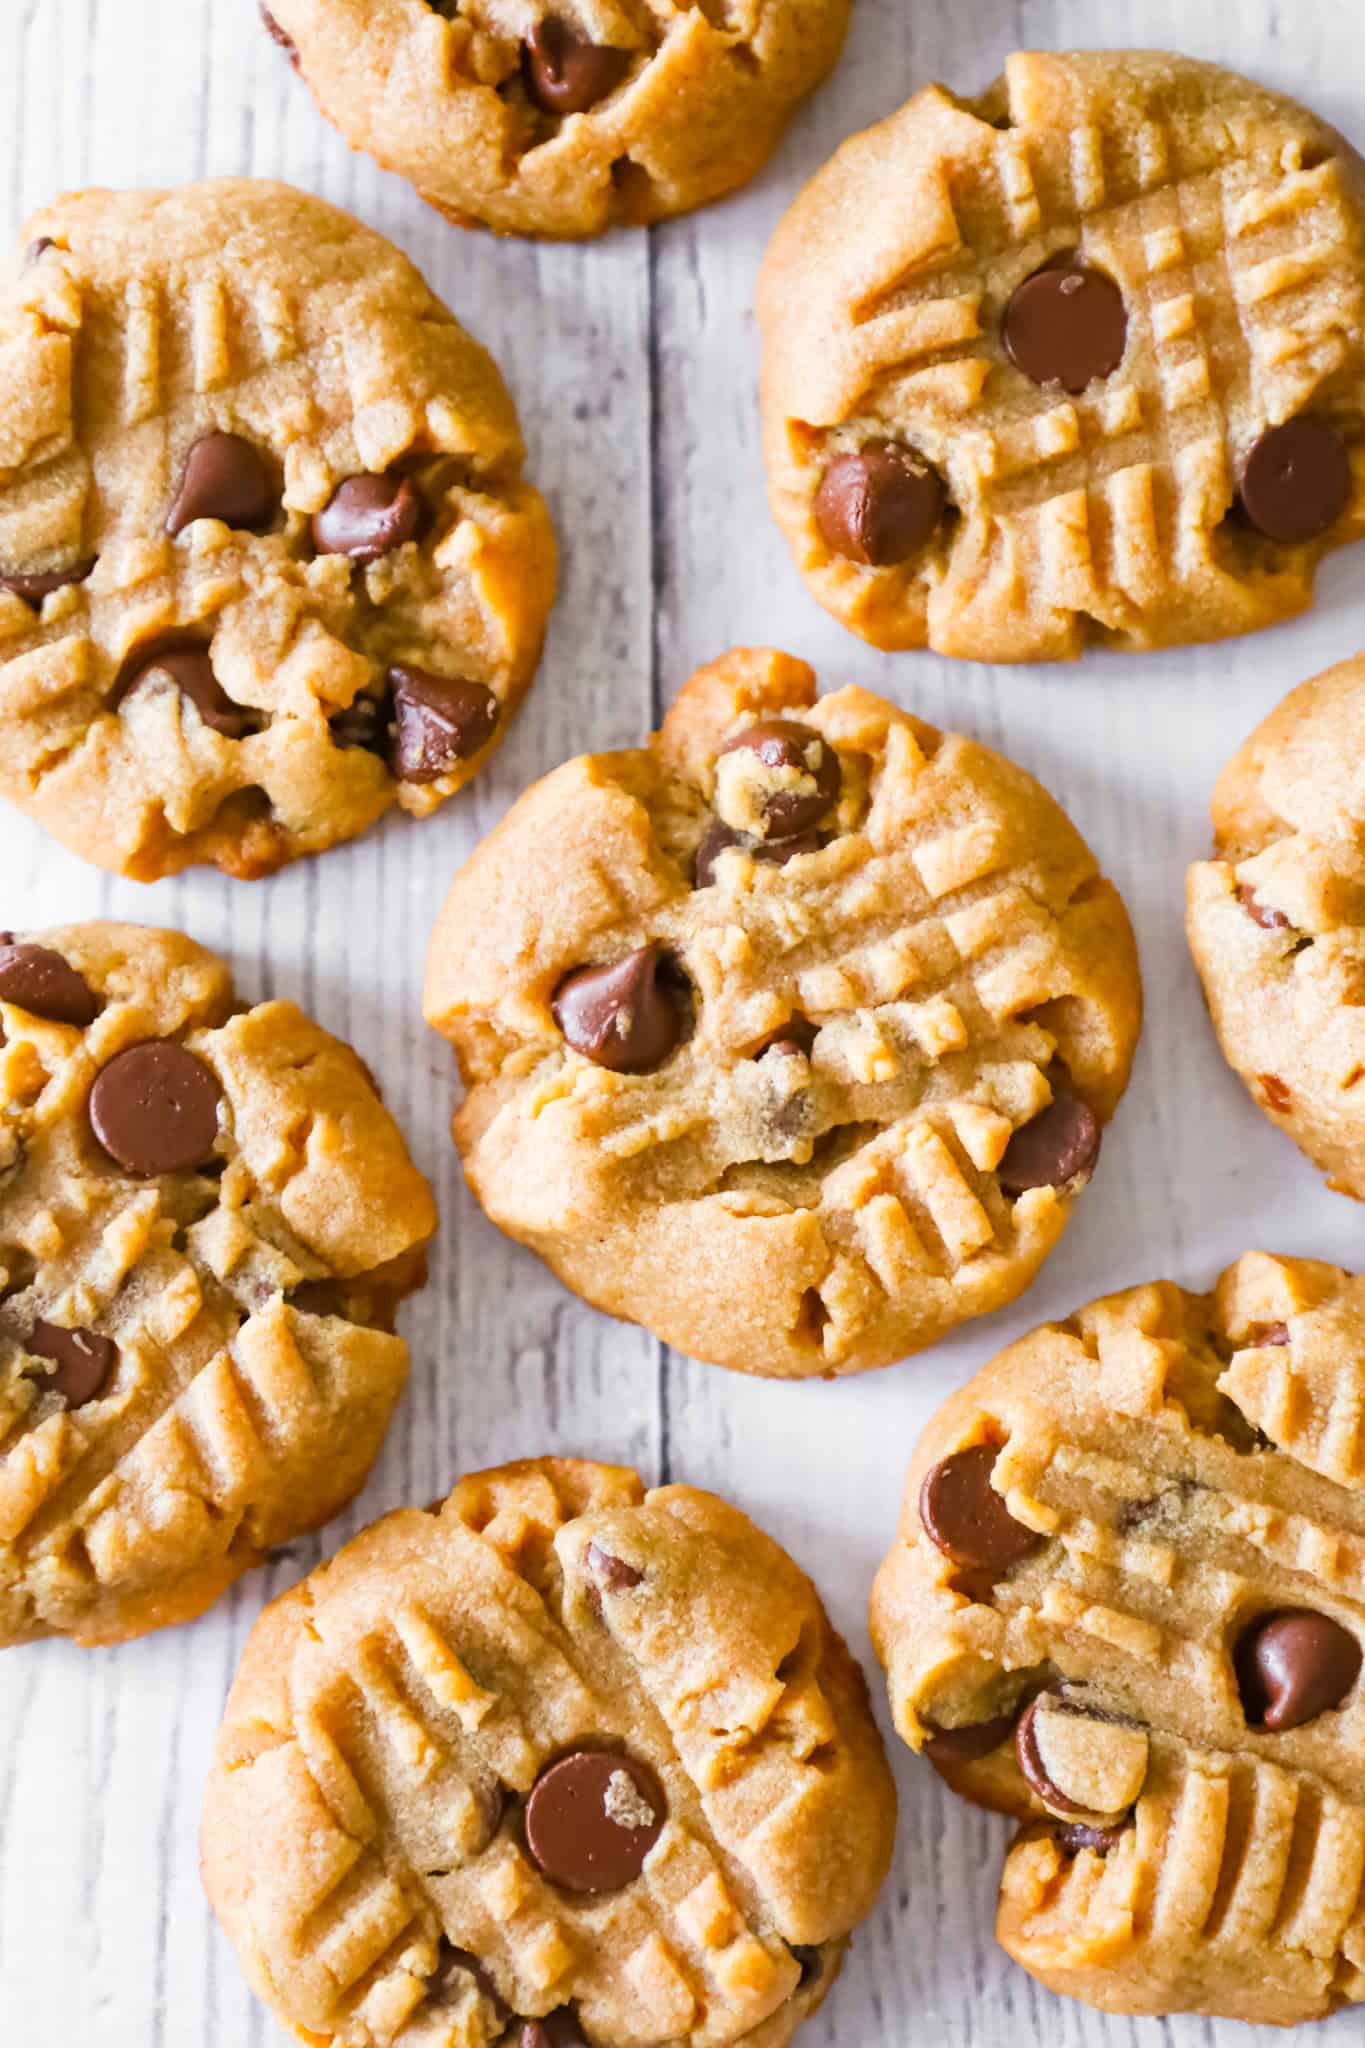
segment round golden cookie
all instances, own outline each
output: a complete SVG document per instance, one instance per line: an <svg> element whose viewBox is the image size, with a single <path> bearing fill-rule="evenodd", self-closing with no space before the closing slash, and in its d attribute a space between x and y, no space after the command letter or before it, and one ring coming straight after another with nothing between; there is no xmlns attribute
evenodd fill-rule
<svg viewBox="0 0 1365 2048"><path fill-rule="evenodd" d="M644 749L574 759L528 791L457 876L430 944L426 1017L454 1043L469 1090L453 1126L470 1187L498 1226L537 1250L574 1291L703 1360L773 1377L836 1375L884 1365L1017 1296L1059 1237L1127 1079L1139 1025L1141 984L1123 903L1060 808L1028 774L972 740L942 733L855 687L817 701L813 671L781 653L738 649L696 673Z"/></svg>
<svg viewBox="0 0 1365 2048"><path fill-rule="evenodd" d="M982 98L965 103L936 85L840 148L789 209L766 256L759 285L764 423L771 506L813 595L843 623L872 643L998 662L1073 657L1089 642L1127 649L1208 640L1266 625L1308 607L1318 558L1365 528L1365 165L1334 131L1289 100L1216 67L1157 52L1017 53Z"/></svg>
<svg viewBox="0 0 1365 2048"><path fill-rule="evenodd" d="M264 1612L248 1642L217 1742L201 1839L204 1883L252 1986L299 2041L323 2048L585 2048L784 2048L833 1983L852 1928L870 1910L891 1858L896 1796L861 1674L805 1576L773 1541L723 1500L680 1484L647 1492L631 1470L547 1457L467 1477L442 1505L386 1515Z"/></svg>
<svg viewBox="0 0 1365 2048"><path fill-rule="evenodd" d="M326 113L350 143L409 180L426 200L462 227L484 225L503 233L567 238L594 236L615 223L645 225L698 207L747 182L772 155L796 106L831 70L842 48L852 0L646 0L642 6L611 0L477 0L268 0L261 13Z"/></svg>
<svg viewBox="0 0 1365 2048"><path fill-rule="evenodd" d="M333 1517L363 1485L407 1376L407 1346L392 1332L395 1307L424 1277L423 1245L436 1228L432 1198L358 1056L286 1001L241 1005L224 962L175 932L95 922L36 934L0 934L0 1646L57 1634L88 1644L119 1641L198 1614L269 1549Z"/></svg>
<svg viewBox="0 0 1365 2048"><path fill-rule="evenodd" d="M1114 2013L1192 2012L1287 2025L1365 1998L1365 1282L1326 1264L1249 1253L1203 1298L1163 1282L1111 1296L1010 1346L944 1405L924 1433L911 1466L898 1538L877 1578L870 1616L898 1730L961 1794L1024 1822L1005 1858L996 1934L1011 1956L1046 1985Z"/></svg>
<svg viewBox="0 0 1365 2048"><path fill-rule="evenodd" d="M554 589L555 546L543 500L520 476L523 450L513 406L491 357L463 331L396 248L340 212L286 185L227 178L168 193L74 194L34 216L25 270L0 305L0 762L0 791L88 861L147 881L201 861L250 877L358 834L395 804L424 817L479 769L532 678Z"/></svg>
<svg viewBox="0 0 1365 2048"><path fill-rule="evenodd" d="M1265 719L1224 768L1213 795L1215 859L1191 866L1187 887L1187 932L1223 1052L1261 1107L1329 1177L1333 1188L1365 1200L1365 921L1365 812L1358 767L1365 741L1365 656L1357 656L1298 687Z"/></svg>

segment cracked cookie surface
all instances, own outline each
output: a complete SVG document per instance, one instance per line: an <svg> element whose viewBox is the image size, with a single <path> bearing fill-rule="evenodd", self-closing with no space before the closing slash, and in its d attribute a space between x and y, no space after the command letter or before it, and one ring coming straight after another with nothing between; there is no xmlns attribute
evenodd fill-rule
<svg viewBox="0 0 1365 2048"><path fill-rule="evenodd" d="M998 662L1073 657L1090 641L1125 650L1213 639L1262 627L1308 607L1317 560L1365 531L1365 164L1334 130L1287 99L1213 66L1151 52L1017 53L999 82L973 103L931 85L890 118L845 143L789 210L766 256L759 287L765 439L771 508L815 597L844 624L875 644Z"/></svg>
<svg viewBox="0 0 1365 2048"><path fill-rule="evenodd" d="M394 805L424 817L476 772L501 737L535 670L554 584L555 546L543 500L521 477L523 450L513 404L495 366L394 246L321 201L277 183L227 178L170 192L73 194L33 218L27 264L0 308L0 704L6 727L0 791L85 859L146 881L202 861L250 877L357 835Z"/></svg>
<svg viewBox="0 0 1365 2048"><path fill-rule="evenodd" d="M775 1377L835 1374L887 1364L1021 1292L1059 1236L1127 1079L1141 1012L1136 953L1123 904L1064 813L1028 774L971 740L938 731L858 688L817 699L813 671L783 654L739 649L694 675L646 748L573 760L529 790L458 875L430 943L426 1017L454 1043L469 1090L453 1126L471 1189L499 1227L535 1248L573 1290L704 1360Z"/></svg>
<svg viewBox="0 0 1365 2048"><path fill-rule="evenodd" d="M1224 1272L1207 1298L1162 1282L1109 1297L1010 1346L939 1410L914 1453L897 1540L877 1578L870 1616L898 1730L963 1795L1025 1823L1005 1857L996 1934L1009 1953L1047 1986L1116 2013L1192 2012L1289 2025L1365 1999L1365 1283L1327 1264L1250 1253Z"/></svg>
<svg viewBox="0 0 1365 2048"><path fill-rule="evenodd" d="M734 1507L685 1485L646 1491L633 1471L547 1458L473 1475L435 1509L389 1514L264 1612L247 1645L218 1739L201 1838L206 1889L255 1990L310 2048L640 2048L784 2048L834 1980L852 1927L870 1910L891 1856L896 1796L861 1674L795 1563Z"/></svg>
<svg viewBox="0 0 1365 2048"><path fill-rule="evenodd" d="M1357 771L1365 734L1365 657L1356 657L1299 686L1267 717L1222 770L1212 801L1216 857L1190 867L1187 886L1187 932L1222 1051L1261 1108L1328 1175L1333 1188L1365 1200L1365 910L1365 819Z"/></svg>
<svg viewBox="0 0 1365 2048"><path fill-rule="evenodd" d="M797 105L832 69L844 40L851 0L566 0L549 8L535 0L268 0L267 24L284 44L321 108L349 141L413 183L422 197L458 224L547 237L590 237L617 223L644 224L693 209L748 181L771 155Z"/></svg>
<svg viewBox="0 0 1365 2048"><path fill-rule="evenodd" d="M197 1614L266 1551L335 1515L363 1485L407 1376L407 1345L391 1331L395 1307L424 1277L423 1247L437 1221L430 1194L358 1056L284 1000L243 1007L224 963L176 932L97 922L0 939L0 1645L57 1634L88 1643L118 1641Z"/></svg>

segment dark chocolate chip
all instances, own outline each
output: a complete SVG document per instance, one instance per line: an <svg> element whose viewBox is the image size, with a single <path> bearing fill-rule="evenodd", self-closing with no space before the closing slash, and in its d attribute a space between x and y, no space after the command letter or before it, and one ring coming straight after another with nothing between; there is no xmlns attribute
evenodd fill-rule
<svg viewBox="0 0 1365 2048"><path fill-rule="evenodd" d="M1247 1724L1277 1732L1295 1729L1340 1706L1358 1679L1362 1666L1362 1646L1357 1636L1334 1619L1308 1610L1287 1610L1262 1617L1241 1634L1233 1657Z"/></svg>
<svg viewBox="0 0 1365 2048"><path fill-rule="evenodd" d="M920 1493L920 1519L930 1539L940 1551L961 1567L991 1570L999 1574L1033 1551L1044 1539L1011 1515L1002 1496L990 1483L999 1448L984 1443L964 1449L935 1464L926 1475Z"/></svg>
<svg viewBox="0 0 1365 2048"><path fill-rule="evenodd" d="M339 1281L323 1279L304 1281L291 1290L286 1298L288 1305L301 1314L323 1317L343 1317L345 1312L342 1290Z"/></svg>
<svg viewBox="0 0 1365 2048"><path fill-rule="evenodd" d="M1016 1715L1006 1714L973 1725L934 1731L923 1744L924 1753L933 1761L971 1762L980 1760L1000 1747L1009 1737L1015 1726Z"/></svg>
<svg viewBox="0 0 1365 2048"><path fill-rule="evenodd" d="M171 1040L150 1040L119 1053L100 1071L89 1096L89 1115L94 1134L105 1151L130 1174L146 1178L192 1169L209 1157L217 1143L220 1086L212 1070L192 1052Z"/></svg>
<svg viewBox="0 0 1365 2048"><path fill-rule="evenodd" d="M428 1997L438 2004L453 2004L460 1995L466 1977L473 1978L481 1994L494 2008L499 2022L509 2017L509 2009L501 1997L485 1964L469 1951L454 1945L443 1936L440 1941L436 1971L427 1982Z"/></svg>
<svg viewBox="0 0 1365 2048"><path fill-rule="evenodd" d="M34 944L8 942L0 945L0 999L39 1017L84 1028L94 1020L99 1008L98 1000L81 975L59 952Z"/></svg>
<svg viewBox="0 0 1365 2048"><path fill-rule="evenodd" d="M571 1752L540 1774L527 1799L524 1816L526 1844L536 1865L551 1882L578 1894L598 1894L619 1891L638 1877L663 1828L668 1806L654 1773L628 1756L591 1749Z"/></svg>
<svg viewBox="0 0 1365 2048"><path fill-rule="evenodd" d="M595 1542L590 1542L587 1552L587 1563L596 1578L608 1591L617 1592L633 1589L643 1582L644 1573L604 1549Z"/></svg>
<svg viewBox="0 0 1365 2048"><path fill-rule="evenodd" d="M382 699L363 694L329 720L329 729L334 745L344 750L357 749L379 754L386 754L388 746L388 726L392 717L392 699L387 692Z"/></svg>
<svg viewBox="0 0 1365 2048"><path fill-rule="evenodd" d="M1261 903L1251 885L1242 884L1237 891L1238 901L1251 919L1264 929L1270 930L1288 928L1290 920L1283 912Z"/></svg>
<svg viewBox="0 0 1365 2048"><path fill-rule="evenodd" d="M40 1382L44 1389L60 1394L70 1409L80 1408L99 1396L115 1368L118 1357L117 1345L110 1339L84 1328L69 1328L38 1319L26 1340L26 1348L31 1354L56 1363L56 1371Z"/></svg>
<svg viewBox="0 0 1365 2048"><path fill-rule="evenodd" d="M394 727L388 762L396 779L416 784L429 783L449 774L480 751L494 733L500 714L500 704L493 692L477 681L438 675L410 666L393 666L388 672Z"/></svg>
<svg viewBox="0 0 1365 2048"><path fill-rule="evenodd" d="M1013 364L1038 385L1060 384L1069 394L1080 394L1092 381L1109 376L1123 359L1128 322L1123 297L1117 285L1104 273L1084 265L1073 257L1048 264L1017 287L1006 306L1002 326L1003 342Z"/></svg>
<svg viewBox="0 0 1365 2048"><path fill-rule="evenodd" d="M50 594L65 587L82 583L92 574L98 558L92 555L68 567L44 572L0 571L0 587L37 606Z"/></svg>
<svg viewBox="0 0 1365 2048"><path fill-rule="evenodd" d="M249 531L264 529L272 522L280 505L279 493L268 463L257 448L243 437L227 432L213 432L196 441L188 452L175 499L166 520L166 532L174 538L197 519L213 518L234 529Z"/></svg>
<svg viewBox="0 0 1365 2048"><path fill-rule="evenodd" d="M1303 415L1265 432L1255 444L1247 459L1241 482L1241 504L1252 525L1272 540L1286 544L1304 543L1320 536L1330 528L1345 510L1351 492L1351 468L1347 449L1339 434L1323 421Z"/></svg>
<svg viewBox="0 0 1365 2048"><path fill-rule="evenodd" d="M567 1043L586 1058L617 1073L645 1073L660 1067L675 1048L682 1028L676 1003L661 982L660 972L665 957L658 945L647 945L609 965L577 969L560 983L551 1002L554 1017Z"/></svg>
<svg viewBox="0 0 1365 2048"><path fill-rule="evenodd" d="M631 61L630 51L584 40L554 15L532 25L526 37L523 52L523 77L528 95L542 111L561 116L586 112L610 94L625 76Z"/></svg>
<svg viewBox="0 0 1365 2048"><path fill-rule="evenodd" d="M720 750L721 757L738 752L753 753L764 768L781 772L795 772L802 778L801 787L773 789L763 800L763 838L767 841L784 841L812 831L838 799L841 785L841 769L838 755L812 727L790 718L770 718L754 723L726 742Z"/></svg>
<svg viewBox="0 0 1365 2048"><path fill-rule="evenodd" d="M905 561L926 544L942 518L945 496L940 477L914 450L900 443L881 440L866 443L860 450L836 455L826 468L814 499L814 517L822 538L833 552L871 566L884 567Z"/></svg>
<svg viewBox="0 0 1365 2048"><path fill-rule="evenodd" d="M1087 1850L1104 1857L1117 1847L1126 1831L1125 1823L1109 1826L1100 1826L1078 1822L1060 1823L1051 1831L1065 1854L1075 1855Z"/></svg>
<svg viewBox="0 0 1365 2048"><path fill-rule="evenodd" d="M201 722L219 735L236 741L257 728L254 713L230 699L216 678L208 651L201 646L182 645L163 648L151 654L131 673L120 695L124 703L138 691L158 689L164 677L179 693L182 699L193 708Z"/></svg>
<svg viewBox="0 0 1365 2048"><path fill-rule="evenodd" d="M417 537L422 518L422 503L412 480L392 474L361 474L345 479L337 488L327 506L312 517L311 526L314 544L320 554L341 554L362 565L373 562Z"/></svg>
<svg viewBox="0 0 1365 2048"><path fill-rule="evenodd" d="M696 888L710 887L715 878L715 868L721 854L729 848L740 848L754 861L767 865L783 866L795 856L819 851L822 841L817 831L806 832L783 840L763 841L734 830L718 818L712 818L704 829L694 860L693 883Z"/></svg>
<svg viewBox="0 0 1365 2048"><path fill-rule="evenodd" d="M999 1185L1011 1199L1040 1186L1076 1191L1090 1179L1101 1151L1101 1127L1093 1111L1078 1098L1066 1093L1057 1093L1051 1103L1040 1113L1013 1133L997 1171Z"/></svg>
<svg viewBox="0 0 1365 2048"><path fill-rule="evenodd" d="M259 11L265 28L275 43L285 51L297 70L299 64L299 52L293 40L274 17L262 0Z"/></svg>

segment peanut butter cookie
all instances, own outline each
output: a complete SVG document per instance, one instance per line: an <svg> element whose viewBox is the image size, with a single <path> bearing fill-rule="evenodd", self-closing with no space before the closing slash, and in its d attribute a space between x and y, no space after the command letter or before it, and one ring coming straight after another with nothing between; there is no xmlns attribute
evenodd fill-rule
<svg viewBox="0 0 1365 2048"><path fill-rule="evenodd" d="M833 68L845 36L851 0L564 0L547 7L543 0L269 0L261 12L325 112L351 143L412 182L422 196L457 224L546 237L592 237L614 223L644 224L694 209L747 182L772 154L796 106Z"/></svg>
<svg viewBox="0 0 1365 2048"><path fill-rule="evenodd" d="M1075 657L1089 640L1125 650L1212 639L1261 627L1308 607L1319 557L1365 531L1365 166L1336 132L1289 100L1214 66L1152 52L1018 53L983 98L967 103L932 85L887 120L846 142L791 207L766 257L758 290L770 503L813 594L842 622L873 644L1001 662Z"/></svg>
<svg viewBox="0 0 1365 2048"><path fill-rule="evenodd" d="M899 1534L872 1594L872 1626L899 1732L964 1796L1022 1820L1002 1873L997 1938L1042 1983L1112 2012L1199 2013L1288 2026L1365 1998L1365 1282L1329 1265L1249 1253L1226 1271L1207 1298L1152 1284L1105 1299L1008 1347L938 1412L913 1457Z"/></svg>
<svg viewBox="0 0 1365 2048"><path fill-rule="evenodd" d="M851 1928L869 1911L889 1864L896 1796L860 1672L795 1563L734 1507L684 1485L647 1492L630 1470L545 1458L466 1478L441 1506L387 1515L265 1612L249 1639L218 1740L201 1839L206 1889L255 1990L310 2048L625 2048L785 2048L837 1975Z"/></svg>
<svg viewBox="0 0 1365 2048"><path fill-rule="evenodd" d="M1294 690L1245 742L1219 777L1213 800L1215 859L1193 865L1188 875L1188 935L1222 1050L1261 1107L1344 1192L1365 1200L1365 874L1365 815L1358 766L1365 739L1365 655L1332 669Z"/></svg>
<svg viewBox="0 0 1365 2048"><path fill-rule="evenodd" d="M397 1303L421 1281L435 1214L430 1195L359 1058L286 1001L241 1006L224 963L177 933L98 922L0 941L0 1646L60 1633L84 1643L115 1642L197 1614L270 1548L331 1518L363 1485L407 1376L407 1347L391 1330Z"/></svg>
<svg viewBox="0 0 1365 2048"><path fill-rule="evenodd" d="M1060 1235L1128 1076L1141 1010L1135 949L1122 903L1067 817L1028 774L971 740L942 733L858 688L817 700L813 671L783 654L737 650L696 674L644 749L571 761L528 791L457 876L430 945L425 1003L428 1020L454 1043L470 1090L453 1126L471 1188L498 1226L537 1249L572 1289L701 1359L786 1378L852 1372L889 1363L1020 1293Z"/></svg>
<svg viewBox="0 0 1365 2048"><path fill-rule="evenodd" d="M513 405L490 357L455 323L399 251L340 212L284 185L229 178L168 193L85 192L35 216L26 269L0 308L0 641L0 791L89 861L147 881L200 861L249 877L356 835L396 803L423 817L475 773L500 737L535 668L554 584L554 541L541 497L520 478L523 451Z"/></svg>

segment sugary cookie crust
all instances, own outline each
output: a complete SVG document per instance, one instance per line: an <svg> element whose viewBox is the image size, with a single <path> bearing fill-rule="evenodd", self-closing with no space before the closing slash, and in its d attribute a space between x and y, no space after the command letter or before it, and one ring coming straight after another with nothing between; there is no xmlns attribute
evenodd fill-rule
<svg viewBox="0 0 1365 2048"><path fill-rule="evenodd" d="M498 1226L537 1249L574 1290L703 1359L776 1377L844 1373L886 1364L1016 1296L1059 1237L1072 1204L1068 1186L1035 1186L1011 1199L997 1172L1013 1134L1054 1098L1058 1061L1098 1121L1110 1117L1126 1082L1139 1025L1140 991L1133 938L1119 897L1058 805L1024 771L966 738L943 734L858 688L816 700L814 672L780 653L738 650L697 673L645 749L573 760L528 791L458 875L431 942L425 1001L427 1019L454 1042L469 1090L453 1126L471 1188ZM827 844L775 866L736 848L720 856L710 888L689 880L731 736L774 713L792 716L838 751L843 785ZM565 1045L550 1000L568 971L654 942L684 966L692 1032L653 1073L610 1073ZM792 1033L813 1041L796 1056L758 1056Z"/></svg>
<svg viewBox="0 0 1365 2048"><path fill-rule="evenodd" d="M394 804L424 817L474 774L502 734L535 669L554 582L554 543L543 501L520 477L523 450L513 404L489 355L463 331L396 248L323 202L278 183L225 178L166 193L87 192L59 200L27 225L30 260L0 308L0 708L6 729L0 791L89 861L146 880L204 861L250 877L358 834ZM386 753L386 677L403 663L492 693L493 734L435 775L395 775ZM192 447L211 432L236 434L263 457L282 507L260 533L201 517L173 537L165 529ZM418 535L368 565L318 550L309 525L348 477L388 473L410 477L424 507ZM243 737L212 728L174 688L129 691L131 674L150 651L186 639L211 648L213 670ZM38 602L1 587L6 573L90 570Z"/></svg>
<svg viewBox="0 0 1365 2048"><path fill-rule="evenodd" d="M458 224L547 237L589 237L618 222L645 224L697 207L746 182L770 156L798 102L833 68L844 39L851 0L570 0L552 7L528 0L268 0L268 10L321 108L351 142L412 182L424 197ZM564 116L539 110L525 87L524 39L533 26L554 19L592 43L625 53L619 80L596 104Z"/></svg>
<svg viewBox="0 0 1365 2048"><path fill-rule="evenodd" d="M1359 761L1365 738L1365 656L1358 656L1297 687L1261 724L1224 768L1213 795L1215 859L1191 866L1187 887L1189 940L1223 1052L1261 1107L1329 1177L1332 1187L1365 1200L1365 882Z"/></svg>
<svg viewBox="0 0 1365 2048"><path fill-rule="evenodd" d="M1358 1679L1338 1708L1282 1730L1248 1723L1233 1656L1249 1623L1267 1614L1309 1608L1365 1641L1365 1281L1324 1264L1248 1253L1203 1298L1162 1282L1107 1298L1008 1347L938 1412L911 1463L898 1539L876 1579L870 1616L898 1730L964 1795L1027 1823L1005 1859L997 1933L1010 1954L1046 1985L1111 2011L1154 2014L1188 2011L1287 2025L1365 1998L1365 1680ZM1076 1843L1020 1769L1018 1710L1048 1686L1089 1734L1091 1768L1145 1730L1150 1748L1140 1794L1107 1843ZM925 1533L921 1492L941 1461L978 1443L998 1447L989 1483L1036 1545L1003 1573L964 1573ZM976 1728L1001 1717L983 1755L952 1754L940 1731Z"/></svg>
<svg viewBox="0 0 1365 2048"><path fill-rule="evenodd" d="M363 1484L407 1375L407 1345L391 1331L396 1304L423 1279L422 1247L436 1226L434 1203L359 1058L288 1003L237 1004L226 965L176 932L95 922L22 937L60 955L83 979L99 1008L86 1028L40 1016L0 996L0 1645L60 1633L85 1643L117 1641L197 1614L268 1549L330 1519ZM166 1039L195 1053L221 1090L214 1154L199 1168L148 1177L122 1171L94 1135L89 1111L92 1083L129 1047ZM118 1359L96 1397L69 1403L31 1337L39 1322L113 1341Z"/></svg>
<svg viewBox="0 0 1365 2048"><path fill-rule="evenodd" d="M324 2048L474 2048L518 2037L517 2023L572 2009L593 2048L783 2048L834 1980L850 1930L869 1911L890 1859L896 1798L861 1676L803 1573L737 1509L684 1485L646 1492L633 1471L547 1458L466 1478L441 1506L387 1515L265 1612L248 1642L217 1744L202 1833L204 1883L252 1985L299 2040ZM665 1796L668 1818L636 1881L603 1895L582 1897L543 1877L523 1836L524 1801L547 1765L584 1744L644 1763Z"/></svg>
<svg viewBox="0 0 1365 2048"><path fill-rule="evenodd" d="M885 121L846 142L788 210L765 259L757 297L763 338L763 413L772 509L815 596L842 622L873 643L1000 662L1073 657L1089 642L1131 649L1212 639L1263 626L1308 607L1317 559L1365 529L1365 167L1337 133L1287 99L1213 66L1155 52L1017 53L981 100L966 103L931 85ZM1074 251L1120 286L1128 319L1122 365L1075 395L1016 369L1002 341L1002 317L1015 289L1054 258ZM816 520L816 494L830 458L888 437L909 446L946 485L948 510L923 548L887 566L869 566L833 550ZM1245 460L1264 430L1307 413L1339 430L1351 459L1347 506L1319 539L1287 546L1260 536L1234 508Z"/></svg>

